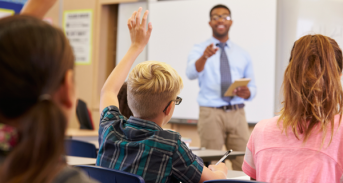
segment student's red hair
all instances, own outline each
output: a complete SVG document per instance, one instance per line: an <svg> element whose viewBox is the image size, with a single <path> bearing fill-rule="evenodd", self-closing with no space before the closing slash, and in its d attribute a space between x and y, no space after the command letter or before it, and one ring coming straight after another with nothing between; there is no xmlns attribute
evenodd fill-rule
<svg viewBox="0 0 343 183"><path fill-rule="evenodd" d="M343 97L343 93L340 78L342 71L342 52L335 40L322 35L317 34L315 35L308 35L303 37L296 41L291 52L291 56L289 64L284 74L283 89L284 99L279 122L282 121L283 129L286 133L290 127L295 135L300 140L299 133L304 135L303 141L306 142L314 129L318 126L323 133L323 137L322 146L327 132L331 131L330 145L334 132L334 116L338 114L342 117Z"/></svg>

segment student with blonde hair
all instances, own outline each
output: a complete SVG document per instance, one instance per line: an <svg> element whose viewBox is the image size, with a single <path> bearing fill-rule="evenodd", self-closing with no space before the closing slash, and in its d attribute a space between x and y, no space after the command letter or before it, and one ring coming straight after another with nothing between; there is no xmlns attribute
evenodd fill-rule
<svg viewBox="0 0 343 183"><path fill-rule="evenodd" d="M290 182L294 183L311 182L342 182L343 178L343 171L342 167L343 163L343 135L341 121L342 121L343 93L340 78L342 74L342 52L335 40L322 35L317 34L304 36L295 42L292 50L289 64L284 74L283 89L284 100L281 115L270 119L260 121L254 128L247 146L246 153L243 165L243 171L253 179L260 181L273 182Z"/></svg>
<svg viewBox="0 0 343 183"><path fill-rule="evenodd" d="M182 79L172 67L165 63L154 61L149 61L139 64L133 69L129 75L127 83L128 104L133 114L128 120L118 110L119 105L117 96L126 78L133 63L139 54L141 53L148 42L152 29L151 23L148 24L148 30L146 30L146 24L148 11L144 12L142 23L140 19L141 7L138 12L134 12L128 22L132 43L127 53L110 75L104 85L101 92L101 101L100 105L101 115L99 133L99 152L96 165L124 171L142 176L146 183L155 182L201 182L212 179L226 179L227 167L222 163L216 166L210 166L211 169L204 167L202 159L193 154L181 140L181 136L176 132L162 129L162 126L167 123L171 119L175 106L181 103L182 99L176 95L178 95L183 86Z"/></svg>

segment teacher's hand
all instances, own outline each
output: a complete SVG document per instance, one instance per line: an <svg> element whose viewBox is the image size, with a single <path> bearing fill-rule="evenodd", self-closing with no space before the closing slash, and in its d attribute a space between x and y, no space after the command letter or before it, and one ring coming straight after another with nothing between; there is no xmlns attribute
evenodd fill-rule
<svg viewBox="0 0 343 183"><path fill-rule="evenodd" d="M217 52L219 48L215 47L214 49L213 43L208 46L206 48L202 56L206 59L207 59L213 55Z"/></svg>
<svg viewBox="0 0 343 183"><path fill-rule="evenodd" d="M251 94L249 88L246 86L241 86L243 87L239 87L235 89L233 93L237 96L245 99L251 98L250 97Z"/></svg>

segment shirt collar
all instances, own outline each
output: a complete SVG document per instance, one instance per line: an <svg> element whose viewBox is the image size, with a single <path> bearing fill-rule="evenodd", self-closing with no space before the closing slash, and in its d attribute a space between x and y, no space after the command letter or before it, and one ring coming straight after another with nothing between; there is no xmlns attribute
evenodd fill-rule
<svg viewBox="0 0 343 183"><path fill-rule="evenodd" d="M150 131L151 130L155 130L153 131L157 130L159 131L164 130L154 122L138 118L131 116L127 121L127 123L132 124L130 125L136 126L140 128L144 128Z"/></svg>
<svg viewBox="0 0 343 183"><path fill-rule="evenodd" d="M126 122L126 124L121 123L121 127L120 127L123 132L123 133L128 140L135 141L143 140L148 138L153 137L156 132L163 131L163 129L155 123L150 121L137 118L131 116Z"/></svg>
<svg viewBox="0 0 343 183"><path fill-rule="evenodd" d="M211 37L211 42L214 43L215 46L217 44L221 42L217 39L213 37ZM232 46L232 43L229 38L228 41L226 43L229 48Z"/></svg>

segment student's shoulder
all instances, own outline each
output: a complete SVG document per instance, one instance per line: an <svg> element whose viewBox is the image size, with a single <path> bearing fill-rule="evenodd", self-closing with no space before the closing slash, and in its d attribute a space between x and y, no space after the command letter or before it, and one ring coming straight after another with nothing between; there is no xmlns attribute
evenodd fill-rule
<svg viewBox="0 0 343 183"><path fill-rule="evenodd" d="M118 107L113 105L109 106L103 109L103 110L100 117L101 121L107 120L105 121L112 120L126 120L126 116L125 118L120 112Z"/></svg>
<svg viewBox="0 0 343 183"><path fill-rule="evenodd" d="M264 129L274 128L278 128L277 124L279 119L279 116L275 116L275 117L267 119L262 120L257 123L254 128L254 133L262 133L266 130Z"/></svg>
<svg viewBox="0 0 343 183"><path fill-rule="evenodd" d="M185 148L186 149L184 150L189 150L189 149L184 147L186 147L186 145L182 140L182 136L177 132L170 130L163 130L166 136L167 134L170 138L168 139L172 139L175 144L175 148L176 148L175 150L179 149L181 146L185 146L181 148Z"/></svg>
<svg viewBox="0 0 343 183"><path fill-rule="evenodd" d="M150 136L148 140L144 142L144 144L157 151L154 152L158 152L169 156L173 156L174 152L178 149L180 142L181 137L179 133L169 130L157 130L159 131L154 131L152 136Z"/></svg>
<svg viewBox="0 0 343 183"><path fill-rule="evenodd" d="M72 183L76 182L91 183L97 183L99 182L95 180L90 178L84 172L79 170L79 169L69 166L66 166L66 167L62 169L60 173L57 175L53 181L53 183Z"/></svg>
<svg viewBox="0 0 343 183"><path fill-rule="evenodd" d="M179 140L181 140L181 135L179 133L172 130L164 130L160 131L160 136L161 136L167 139L172 140L176 142Z"/></svg>
<svg viewBox="0 0 343 183"><path fill-rule="evenodd" d="M182 143L181 138L182 138L180 134L179 133L172 130L162 130L164 131L159 131L159 137L164 139L164 142L169 142L170 145L173 146L173 150L176 150L181 143Z"/></svg>

